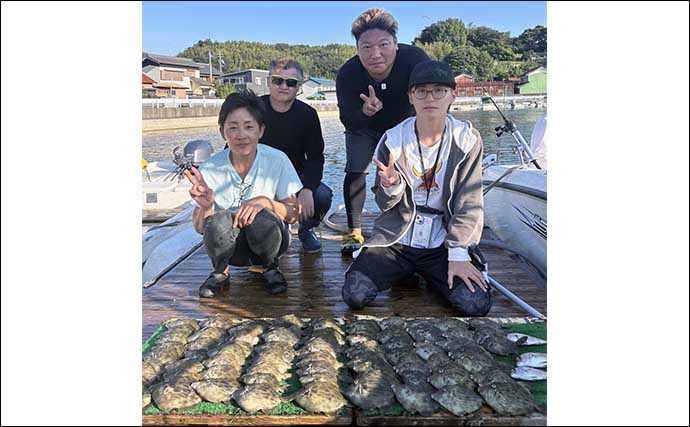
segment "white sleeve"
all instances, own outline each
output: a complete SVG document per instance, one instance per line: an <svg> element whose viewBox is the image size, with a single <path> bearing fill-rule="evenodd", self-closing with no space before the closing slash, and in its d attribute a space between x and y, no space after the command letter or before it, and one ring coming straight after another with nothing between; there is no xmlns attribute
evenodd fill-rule
<svg viewBox="0 0 690 427"><path fill-rule="evenodd" d="M385 194L390 197L395 197L402 193L404 189L404 183L401 176L400 176L399 172L395 172L398 173L399 178L399 182L398 184L387 187L386 187L382 185L381 186Z"/></svg>
<svg viewBox="0 0 690 427"><path fill-rule="evenodd" d="M458 247L454 248L448 248L448 261L464 262L471 261L467 248Z"/></svg>

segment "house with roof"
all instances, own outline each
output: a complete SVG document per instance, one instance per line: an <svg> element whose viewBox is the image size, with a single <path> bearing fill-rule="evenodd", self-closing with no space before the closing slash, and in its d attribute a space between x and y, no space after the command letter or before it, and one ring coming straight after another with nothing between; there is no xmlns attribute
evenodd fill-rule
<svg viewBox="0 0 690 427"><path fill-rule="evenodd" d="M337 100L336 93L336 82L332 80L328 79L314 77L310 77L303 82L302 87L302 93L298 98L302 100L315 97L323 97L327 100Z"/></svg>
<svg viewBox="0 0 690 427"><path fill-rule="evenodd" d="M215 98L216 91L213 83L206 79L202 78L190 78L192 89L190 97L199 98Z"/></svg>
<svg viewBox="0 0 690 427"><path fill-rule="evenodd" d="M547 94L547 70L545 67L541 66L528 71L520 77L520 81L516 83L516 93L524 95L543 94Z"/></svg>
<svg viewBox="0 0 690 427"><path fill-rule="evenodd" d="M199 70L200 78L208 81L213 82L220 77L220 71L214 67L210 67L208 63L201 63L197 62L196 64L200 66Z"/></svg>
<svg viewBox="0 0 690 427"><path fill-rule="evenodd" d="M268 70L252 69L243 70L222 74L219 80L223 83L232 83L237 90L251 90L260 96L264 95L269 93L267 82Z"/></svg>
<svg viewBox="0 0 690 427"><path fill-rule="evenodd" d="M155 97L155 92L156 90L154 86L156 82L149 76L142 72L142 97Z"/></svg>
<svg viewBox="0 0 690 427"><path fill-rule="evenodd" d="M200 78L200 65L191 59L187 58L168 56L154 54L144 53L142 60L142 71L151 78L156 81L156 96L163 97L187 98L192 92L191 78Z"/></svg>
<svg viewBox="0 0 690 427"><path fill-rule="evenodd" d="M463 73L455 77L456 87L458 97L479 97L484 96L484 91L488 92L492 96L509 96L514 94L514 89L515 83L508 81L495 81L479 82L471 75Z"/></svg>

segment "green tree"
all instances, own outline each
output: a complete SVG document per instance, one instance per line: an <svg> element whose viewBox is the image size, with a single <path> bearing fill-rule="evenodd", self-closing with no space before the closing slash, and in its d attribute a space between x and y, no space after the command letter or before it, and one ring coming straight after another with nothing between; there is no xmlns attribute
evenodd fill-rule
<svg viewBox="0 0 690 427"><path fill-rule="evenodd" d="M446 62L450 65L453 71L457 75L463 73L475 76L477 71L477 66L479 61L480 51L472 46L468 46L460 47L453 49L446 58Z"/></svg>
<svg viewBox="0 0 690 427"><path fill-rule="evenodd" d="M414 41L415 44L419 43L423 43L427 44L435 42L445 42L450 43L454 48L466 46L467 40L467 30L462 20L455 18L450 18L443 21L436 22L424 28L419 36Z"/></svg>
<svg viewBox="0 0 690 427"><path fill-rule="evenodd" d="M217 80L215 84L214 84L216 92L216 97L223 99L227 97L229 94L237 92L237 90L233 84L229 83L221 83Z"/></svg>
<svg viewBox="0 0 690 427"><path fill-rule="evenodd" d="M493 59L504 61L514 60L518 58L511 46L511 38L509 32L501 32L485 26L471 27L467 29L467 39L468 43L480 50L487 52Z"/></svg>
<svg viewBox="0 0 690 427"><path fill-rule="evenodd" d="M486 51L480 51L477 59L477 63L475 69L476 74L475 77L477 80L484 81L493 81L496 62Z"/></svg>
<svg viewBox="0 0 690 427"><path fill-rule="evenodd" d="M528 29L518 36L514 43L516 50L520 53L532 50L531 51L542 53L546 53L547 49L547 28L542 26L537 26L531 29Z"/></svg>
<svg viewBox="0 0 690 427"><path fill-rule="evenodd" d="M430 43L416 42L415 45L419 47L426 52L430 59L438 61L445 61L447 57L453 49L453 46L448 42L440 41Z"/></svg>

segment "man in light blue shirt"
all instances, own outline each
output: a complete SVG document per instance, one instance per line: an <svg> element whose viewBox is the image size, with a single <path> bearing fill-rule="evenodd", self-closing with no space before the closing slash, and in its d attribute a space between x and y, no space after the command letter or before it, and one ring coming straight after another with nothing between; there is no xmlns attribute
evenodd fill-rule
<svg viewBox="0 0 690 427"><path fill-rule="evenodd" d="M189 192L196 207L193 213L193 224L197 232L204 235L204 245L215 269L200 288L200 297L215 297L229 281L227 271L229 264L238 266L260 264L265 270L263 274L268 292L274 294L285 292L287 288L286 280L278 268L278 258L288 249L289 235L286 224L296 222L300 210L295 195L302 187L301 182L288 157L280 151L258 143L265 129L264 122L265 113L263 103L252 91L244 93L235 93L228 96L222 106L218 121L221 134L228 143L228 149L214 155L201 165L199 169L192 168L184 173L193 185Z"/></svg>

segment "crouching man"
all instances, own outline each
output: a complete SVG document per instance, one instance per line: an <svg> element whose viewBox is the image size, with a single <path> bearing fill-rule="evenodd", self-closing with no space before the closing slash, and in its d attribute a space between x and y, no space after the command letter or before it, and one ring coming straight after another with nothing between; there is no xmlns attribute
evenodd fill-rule
<svg viewBox="0 0 690 427"><path fill-rule="evenodd" d="M265 106L262 100L250 91L245 93L234 93L228 96L222 105L218 120L221 136L228 142L228 148L216 154L203 163L198 170L194 168L184 172L192 184L190 194L196 205L193 214L193 224L197 232L203 235L204 246L212 262L213 271L199 289L200 297L215 297L223 286L229 284L228 265L242 266L261 265L267 291L273 295L287 290L286 279L278 269L278 259L289 247L289 234L286 223L297 221L299 210L295 195L302 187L299 177L287 156L281 151L258 143L264 131Z"/></svg>
<svg viewBox="0 0 690 427"><path fill-rule="evenodd" d="M472 263L469 251L480 241L483 225L483 199L481 179L482 139L469 121L459 121L447 113L456 95L452 70L447 64L435 61L426 61L416 65L411 74L408 87L408 97L417 115L407 119L385 133L379 143L373 160L378 168L375 199L382 213L375 221L372 235L346 273L342 294L344 300L352 309L360 309L374 300L378 292L385 290L417 273L423 277L430 287L437 291L463 316L485 316L491 308L491 294L483 276Z"/></svg>

